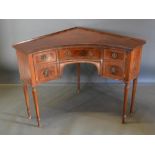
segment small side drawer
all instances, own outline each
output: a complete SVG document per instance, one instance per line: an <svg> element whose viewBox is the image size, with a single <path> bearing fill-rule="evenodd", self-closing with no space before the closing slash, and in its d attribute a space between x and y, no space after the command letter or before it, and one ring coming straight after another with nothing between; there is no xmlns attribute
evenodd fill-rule
<svg viewBox="0 0 155 155"><path fill-rule="evenodd" d="M112 49L108 48L110 49L104 49L104 59L116 60L123 61L125 57L125 53L126 55L125 51L118 49Z"/></svg>
<svg viewBox="0 0 155 155"><path fill-rule="evenodd" d="M42 81L46 81L56 79L58 75L57 66L57 64L47 64L49 65L44 64L43 66L43 64L41 65L36 67L36 80L40 82Z"/></svg>
<svg viewBox="0 0 155 155"><path fill-rule="evenodd" d="M35 64L41 63L52 62L56 61L56 57L57 59L56 54L56 50L46 50L48 51L39 52L41 53L34 54L34 60Z"/></svg>
<svg viewBox="0 0 155 155"><path fill-rule="evenodd" d="M70 48L66 49L62 49L59 51L60 59L61 60L73 60L74 58L77 59L90 59L95 60L100 58L100 51L98 49L90 48Z"/></svg>
<svg viewBox="0 0 155 155"><path fill-rule="evenodd" d="M103 76L104 76L115 79L123 79L124 77L124 65L121 63L116 63L109 61L111 62L104 62L103 67Z"/></svg>

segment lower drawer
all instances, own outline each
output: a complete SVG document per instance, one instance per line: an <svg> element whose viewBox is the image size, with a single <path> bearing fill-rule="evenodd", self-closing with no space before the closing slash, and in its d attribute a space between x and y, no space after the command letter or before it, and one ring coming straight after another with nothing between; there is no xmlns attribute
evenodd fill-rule
<svg viewBox="0 0 155 155"><path fill-rule="evenodd" d="M35 70L36 74L36 80L37 82L41 82L55 79L58 77L58 73L57 64L44 64L43 66L43 64L40 66L36 66Z"/></svg>
<svg viewBox="0 0 155 155"><path fill-rule="evenodd" d="M119 63L107 61L108 62L104 62L103 65L103 76L114 79L120 79L118 80L124 79L124 75L125 67L123 63Z"/></svg>

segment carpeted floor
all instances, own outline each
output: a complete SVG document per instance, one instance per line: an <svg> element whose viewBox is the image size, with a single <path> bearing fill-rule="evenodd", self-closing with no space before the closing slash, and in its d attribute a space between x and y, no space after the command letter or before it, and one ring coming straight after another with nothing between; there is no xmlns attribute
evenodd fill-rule
<svg viewBox="0 0 155 155"><path fill-rule="evenodd" d="M27 117L24 98L21 86L17 85L0 85L0 134L67 134L82 135L115 134L155 134L155 85L139 85L138 88L136 98L136 110L135 114L128 116L127 120L127 124L121 124L121 114L123 99L123 85L112 84L110 85L107 84L103 85L84 85L82 86L80 94L76 93L76 85L45 85L38 87L39 103L40 107L41 119L41 128L36 127L35 113L31 93L31 89L29 89L30 95L31 107L32 119L28 121Z"/></svg>

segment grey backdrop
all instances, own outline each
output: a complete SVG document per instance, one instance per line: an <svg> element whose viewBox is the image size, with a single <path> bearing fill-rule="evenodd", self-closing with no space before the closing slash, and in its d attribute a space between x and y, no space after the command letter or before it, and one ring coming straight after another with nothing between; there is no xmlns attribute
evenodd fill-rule
<svg viewBox="0 0 155 155"><path fill-rule="evenodd" d="M136 37L141 38L147 41L147 43L144 47L143 52L143 56L142 60L141 71L139 81L145 83L145 82L150 83L154 83L155 81L155 24L155 20L122 20L114 19L106 20L108 19L94 20L53 20L2 20L1 18L0 23L0 83L18 83L19 81L17 62L15 51L12 47L12 44L21 41L33 38L42 35L61 30L68 28L77 26L81 26L85 27L92 28L99 30L112 32L124 35L128 35L132 37ZM94 66L89 64L82 64L81 82L112 82L111 80L103 79L98 76L96 70ZM60 80L54 81L59 83L70 82L75 82L76 78L75 65L73 65L66 67L63 76Z"/></svg>

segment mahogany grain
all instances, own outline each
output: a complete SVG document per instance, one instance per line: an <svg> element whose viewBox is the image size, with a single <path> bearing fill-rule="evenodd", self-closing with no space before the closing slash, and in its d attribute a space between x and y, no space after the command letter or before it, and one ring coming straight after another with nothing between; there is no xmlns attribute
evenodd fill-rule
<svg viewBox="0 0 155 155"><path fill-rule="evenodd" d="M131 103L130 112L133 112L135 96L136 93L137 81L140 72L140 68L142 53L142 48L146 41L140 39L104 32L98 31L91 29L79 27L75 27L62 31L39 37L31 40L18 43L12 46L16 49L16 51L18 62L20 77L24 84L24 91L28 112L28 116L29 114L28 94L26 86L27 84L31 85L36 110L36 114L38 125L40 125L40 118L38 100L36 86L40 85L39 84L60 78L63 73L64 67L69 64L77 64L77 90L79 94L80 88L80 63L90 63L95 65L97 69L98 73L101 77L105 77L111 79L118 80L122 81L125 85L124 90L124 99L122 115L122 123L125 123L127 107L128 95L129 84L131 80L134 80L133 84L132 99Z"/></svg>

